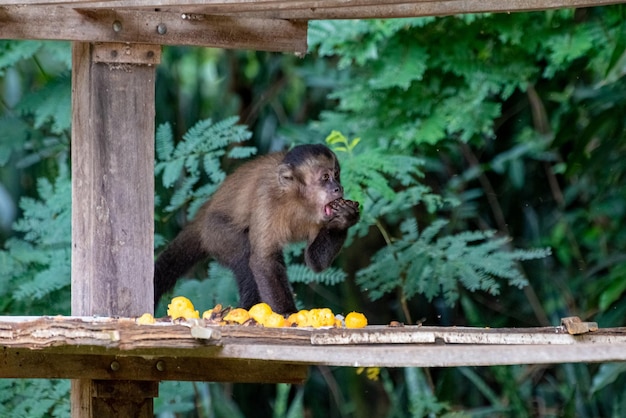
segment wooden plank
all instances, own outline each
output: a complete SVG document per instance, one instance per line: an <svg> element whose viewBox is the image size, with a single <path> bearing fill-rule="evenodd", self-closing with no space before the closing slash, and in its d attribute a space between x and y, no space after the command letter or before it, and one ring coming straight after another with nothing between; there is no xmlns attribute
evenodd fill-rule
<svg viewBox="0 0 626 418"><path fill-rule="evenodd" d="M41 39L101 42L122 42L161 45L194 45L212 47L305 53L307 49L307 23L275 19L242 18L226 16L209 16L150 10L76 10L71 8L51 6L33 7L9 6L0 8L0 39Z"/></svg>
<svg viewBox="0 0 626 418"><path fill-rule="evenodd" d="M340 7L311 7L299 9L285 8L266 10L231 12L240 17L253 16L261 18L298 19L311 20L354 19L390 18L402 18L436 16L445 16L474 13L505 13L538 11L555 9L593 7L624 3L626 0L441 0L437 1L417 1L389 4L380 1L376 4ZM217 14L214 8L207 8L203 6L172 7L166 6L163 10L174 11L181 11L189 13L210 13Z"/></svg>
<svg viewBox="0 0 626 418"><path fill-rule="evenodd" d="M94 45L87 43L74 43L72 53L72 308L73 314L83 315L130 316L153 311L153 292L154 122L155 71L152 46L132 46L133 57L144 57L144 64L134 62L95 62ZM118 397L114 401L100 397L101 387L121 393L132 387L135 394L158 392L158 386L156 382L114 383L105 384L91 379L73 380L71 392L72 418L88 417L111 418L121 416L148 418L153 416L153 397ZM104 45L98 48L104 55L110 57L119 49L116 43L106 54Z"/></svg>
<svg viewBox="0 0 626 418"><path fill-rule="evenodd" d="M308 365L260 360L221 359L213 357L188 357L134 356L126 354L78 354L70 352L48 352L44 350L25 350L21 348L5 348L0 352L0 378L26 378L120 380L159 381L167 380L188 381L204 381L250 383L286 383L301 384L308 376Z"/></svg>
<svg viewBox="0 0 626 418"><path fill-rule="evenodd" d="M535 364L580 363L626 361L626 345L620 344L529 345L381 345L356 347L352 346L325 346L322 351L319 347L262 346L255 345L253 351L249 345L226 345L220 353L221 357L250 358L255 359L262 358L269 361L283 361L288 358L291 362L303 364L354 367L446 367Z"/></svg>
<svg viewBox="0 0 626 418"><path fill-rule="evenodd" d="M0 0L0 5L56 5L60 4L75 8L145 8L149 9L173 6L174 7L202 6L213 14L246 12L253 11L308 10L319 10L342 9L346 10L370 7L392 7L384 10L393 10L396 6L400 9L421 5L435 8L446 3L455 4L456 13L466 13L484 10L484 4L491 5L499 10L517 11L524 10L538 10L554 8L585 7L619 3L619 0L488 0L388 0L384 1L378 0Z"/></svg>
<svg viewBox="0 0 626 418"><path fill-rule="evenodd" d="M220 331L218 340L208 341L192 337L192 328L203 324L202 320L183 324L159 323L155 325L138 325L131 319L103 319L91 322L88 318L39 318L26 320L0 321L0 345L5 353L0 373L0 377L9 377L21 372L26 376L51 377L92 376L99 379L119 378L123 380L134 374L140 379L263 381L293 381L304 378L303 369L289 371L289 367L312 365L359 367L440 367L626 361L626 328L602 329L580 335L570 335L563 326L532 329L494 329L451 327L397 327L372 326L361 329L304 329L292 328L270 329L259 327L227 326L210 326Z"/></svg>
<svg viewBox="0 0 626 418"><path fill-rule="evenodd" d="M154 158L154 113L155 67L151 65L111 64L93 62L93 44L75 43L73 50L72 105L73 109L72 138L72 312L79 315L132 316L152 311L153 262Z"/></svg>
<svg viewBox="0 0 626 418"><path fill-rule="evenodd" d="M134 44L128 43L103 43L99 42L93 44L93 58L95 63L126 64L159 65L161 56L161 47L158 45Z"/></svg>
<svg viewBox="0 0 626 418"><path fill-rule="evenodd" d="M15 318L3 317L0 322L0 345L13 348L43 349L59 347L74 347L72 352L76 353L82 347L90 347L89 352L96 354L115 349L143 354L147 350L162 349L167 352L200 348L205 349L212 346L268 344L296 346L366 345L447 344L500 345L563 345L586 344L616 344L626 345L626 328L603 329L578 335L570 335L564 326L555 327L498 329L484 328L416 326L395 327L371 326L361 329L332 328L328 329L293 328L266 328L260 327L207 325L205 320L184 321L174 324L167 320L151 325L137 325L133 318L52 317ZM217 331L211 339L193 337L195 327Z"/></svg>

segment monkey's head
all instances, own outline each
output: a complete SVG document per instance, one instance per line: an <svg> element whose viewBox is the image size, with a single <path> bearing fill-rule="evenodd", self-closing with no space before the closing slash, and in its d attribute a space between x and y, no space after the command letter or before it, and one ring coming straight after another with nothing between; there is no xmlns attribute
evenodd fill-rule
<svg viewBox="0 0 626 418"><path fill-rule="evenodd" d="M296 146L287 153L279 167L279 183L283 190L293 192L303 202L313 219L317 222L326 222L334 216L335 208L329 203L343 197L343 188L340 183L340 167L335 154L326 146L320 144Z"/></svg>

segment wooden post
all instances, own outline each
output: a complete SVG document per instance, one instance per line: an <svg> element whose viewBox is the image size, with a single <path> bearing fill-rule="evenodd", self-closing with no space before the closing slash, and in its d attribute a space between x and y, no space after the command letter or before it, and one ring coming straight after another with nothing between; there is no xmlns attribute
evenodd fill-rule
<svg viewBox="0 0 626 418"><path fill-rule="evenodd" d="M73 44L72 105L72 315L136 316L153 311L154 128L155 66L160 58L160 47L152 45L75 43ZM158 382L108 382L76 379L72 384L72 417L119 417L119 410L126 413L122 416L152 417L152 401Z"/></svg>

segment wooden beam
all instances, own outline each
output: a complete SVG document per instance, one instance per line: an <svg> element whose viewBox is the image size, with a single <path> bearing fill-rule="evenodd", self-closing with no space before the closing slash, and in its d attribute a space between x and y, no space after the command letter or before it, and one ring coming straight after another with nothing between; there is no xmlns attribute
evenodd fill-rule
<svg viewBox="0 0 626 418"><path fill-rule="evenodd" d="M69 7L90 9L103 8L129 9L136 8L168 10L182 13L223 14L231 14L239 16L265 17L287 19L343 19L366 18L383 18L446 15L465 13L494 12L508 12L542 10L560 8L589 7L623 3L625 0L389 0L385 1L377 0L109 0L0 0L0 5L23 4L35 5L48 4L62 4Z"/></svg>
<svg viewBox="0 0 626 418"><path fill-rule="evenodd" d="M110 9L86 10L58 6L32 7L8 6L0 8L0 39L40 39L100 42L117 42L140 43L160 45L193 45L222 48L245 49L292 52L302 54L307 52L307 23L302 21L296 22L279 19L242 18L229 16L210 16L187 13L146 10L114 10Z"/></svg>
<svg viewBox="0 0 626 418"><path fill-rule="evenodd" d="M554 9L593 7L624 3L626 0L440 0L428 1L419 0L415 1L407 1L390 4L386 2L379 1L374 4L353 5L338 7L311 7L299 9L293 9L289 7L275 9L235 12L231 13L240 17L253 16L261 18L297 19L310 20L357 19L392 18L402 18L436 16L445 16L474 13L505 13L538 11ZM207 9L203 6L190 6L183 8L187 13L207 13L218 14L213 8ZM163 10L175 11L184 10L176 6L171 7L167 6Z"/></svg>
<svg viewBox="0 0 626 418"><path fill-rule="evenodd" d="M72 53L72 299L72 312L76 315L131 316L153 311L154 137L155 64L160 60L160 46L136 44L127 46L122 44L96 45L88 43L74 43ZM151 382L106 383L90 379L72 380L72 418L129 416L144 418L153 417L152 396L159 384ZM123 393L133 395L116 397L115 403L102 393Z"/></svg>
<svg viewBox="0 0 626 418"><path fill-rule="evenodd" d="M124 379L136 372L138 379L182 380L293 381L304 378L304 371L293 366L320 365L356 367L443 367L626 361L626 328L603 329L578 335L570 335L565 326L521 329L494 329L451 327L400 327L369 326L363 329L318 329L245 327L241 326L207 326L202 320L177 324L164 322L153 325L138 325L131 319L103 319L96 321L85 318L40 318L0 322L0 346L4 347L4 358L0 357L0 377L10 377L20 373L28 377L91 376L101 379L115 378ZM210 339L192 337L196 328L216 330ZM159 369L167 369L167 373L161 373Z"/></svg>
<svg viewBox="0 0 626 418"><path fill-rule="evenodd" d="M68 352L49 352L45 350L32 351L21 348L4 348L0 354L0 378L37 378L60 379L160 381L166 380L253 383L285 383L302 384L308 376L308 366L294 363L257 360L222 359L211 357L145 356L136 356L125 354L79 354Z"/></svg>
<svg viewBox="0 0 626 418"><path fill-rule="evenodd" d="M160 47L151 45L139 45L126 49L121 44L111 44L107 52L98 47L109 63L103 58L96 59L94 44L75 43L73 48L72 97L72 288L72 312L77 315L130 316L153 311L152 289L153 285L154 133L155 61L160 55ZM128 63L114 61L113 55L128 58ZM131 63L142 60L149 63L144 66Z"/></svg>
<svg viewBox="0 0 626 418"><path fill-rule="evenodd" d="M219 13L229 12L234 13L253 11L322 9L347 9L365 7L388 6L397 6L404 7L408 5L431 4L435 5L448 3L459 4L458 0L298 0L0 0L0 5L63 5L74 8L145 8L149 9L173 6L184 8L190 6L201 6ZM482 7L481 3L498 4L511 10L528 10L571 7L587 7L610 4L619 3L619 0L501 0L465 0L463 9L469 10Z"/></svg>

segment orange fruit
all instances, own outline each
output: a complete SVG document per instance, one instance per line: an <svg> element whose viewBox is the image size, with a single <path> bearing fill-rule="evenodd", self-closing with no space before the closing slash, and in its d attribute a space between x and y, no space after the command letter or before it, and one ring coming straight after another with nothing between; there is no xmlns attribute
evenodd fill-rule
<svg viewBox="0 0 626 418"><path fill-rule="evenodd" d="M168 306L167 314L173 319L180 318L190 319L195 318L199 318L199 312L195 310L193 305L189 299L183 296L179 296L173 298Z"/></svg>
<svg viewBox="0 0 626 418"><path fill-rule="evenodd" d="M261 324L264 324L269 316L273 313L270 306L266 303L261 302L255 305L250 308L248 312L250 316L257 322Z"/></svg>
<svg viewBox="0 0 626 418"><path fill-rule="evenodd" d="M223 319L228 322L235 322L239 324L243 324L245 322L249 319L250 319L250 315L247 310L240 308L237 308L230 310L226 316Z"/></svg>
<svg viewBox="0 0 626 418"><path fill-rule="evenodd" d="M346 316L345 321L346 328L362 328L367 326L367 319L364 314L356 312L351 312Z"/></svg>
<svg viewBox="0 0 626 418"><path fill-rule="evenodd" d="M263 324L263 326L270 328L279 328L289 326L289 322L281 315L273 312L267 316L265 322L261 324Z"/></svg>

